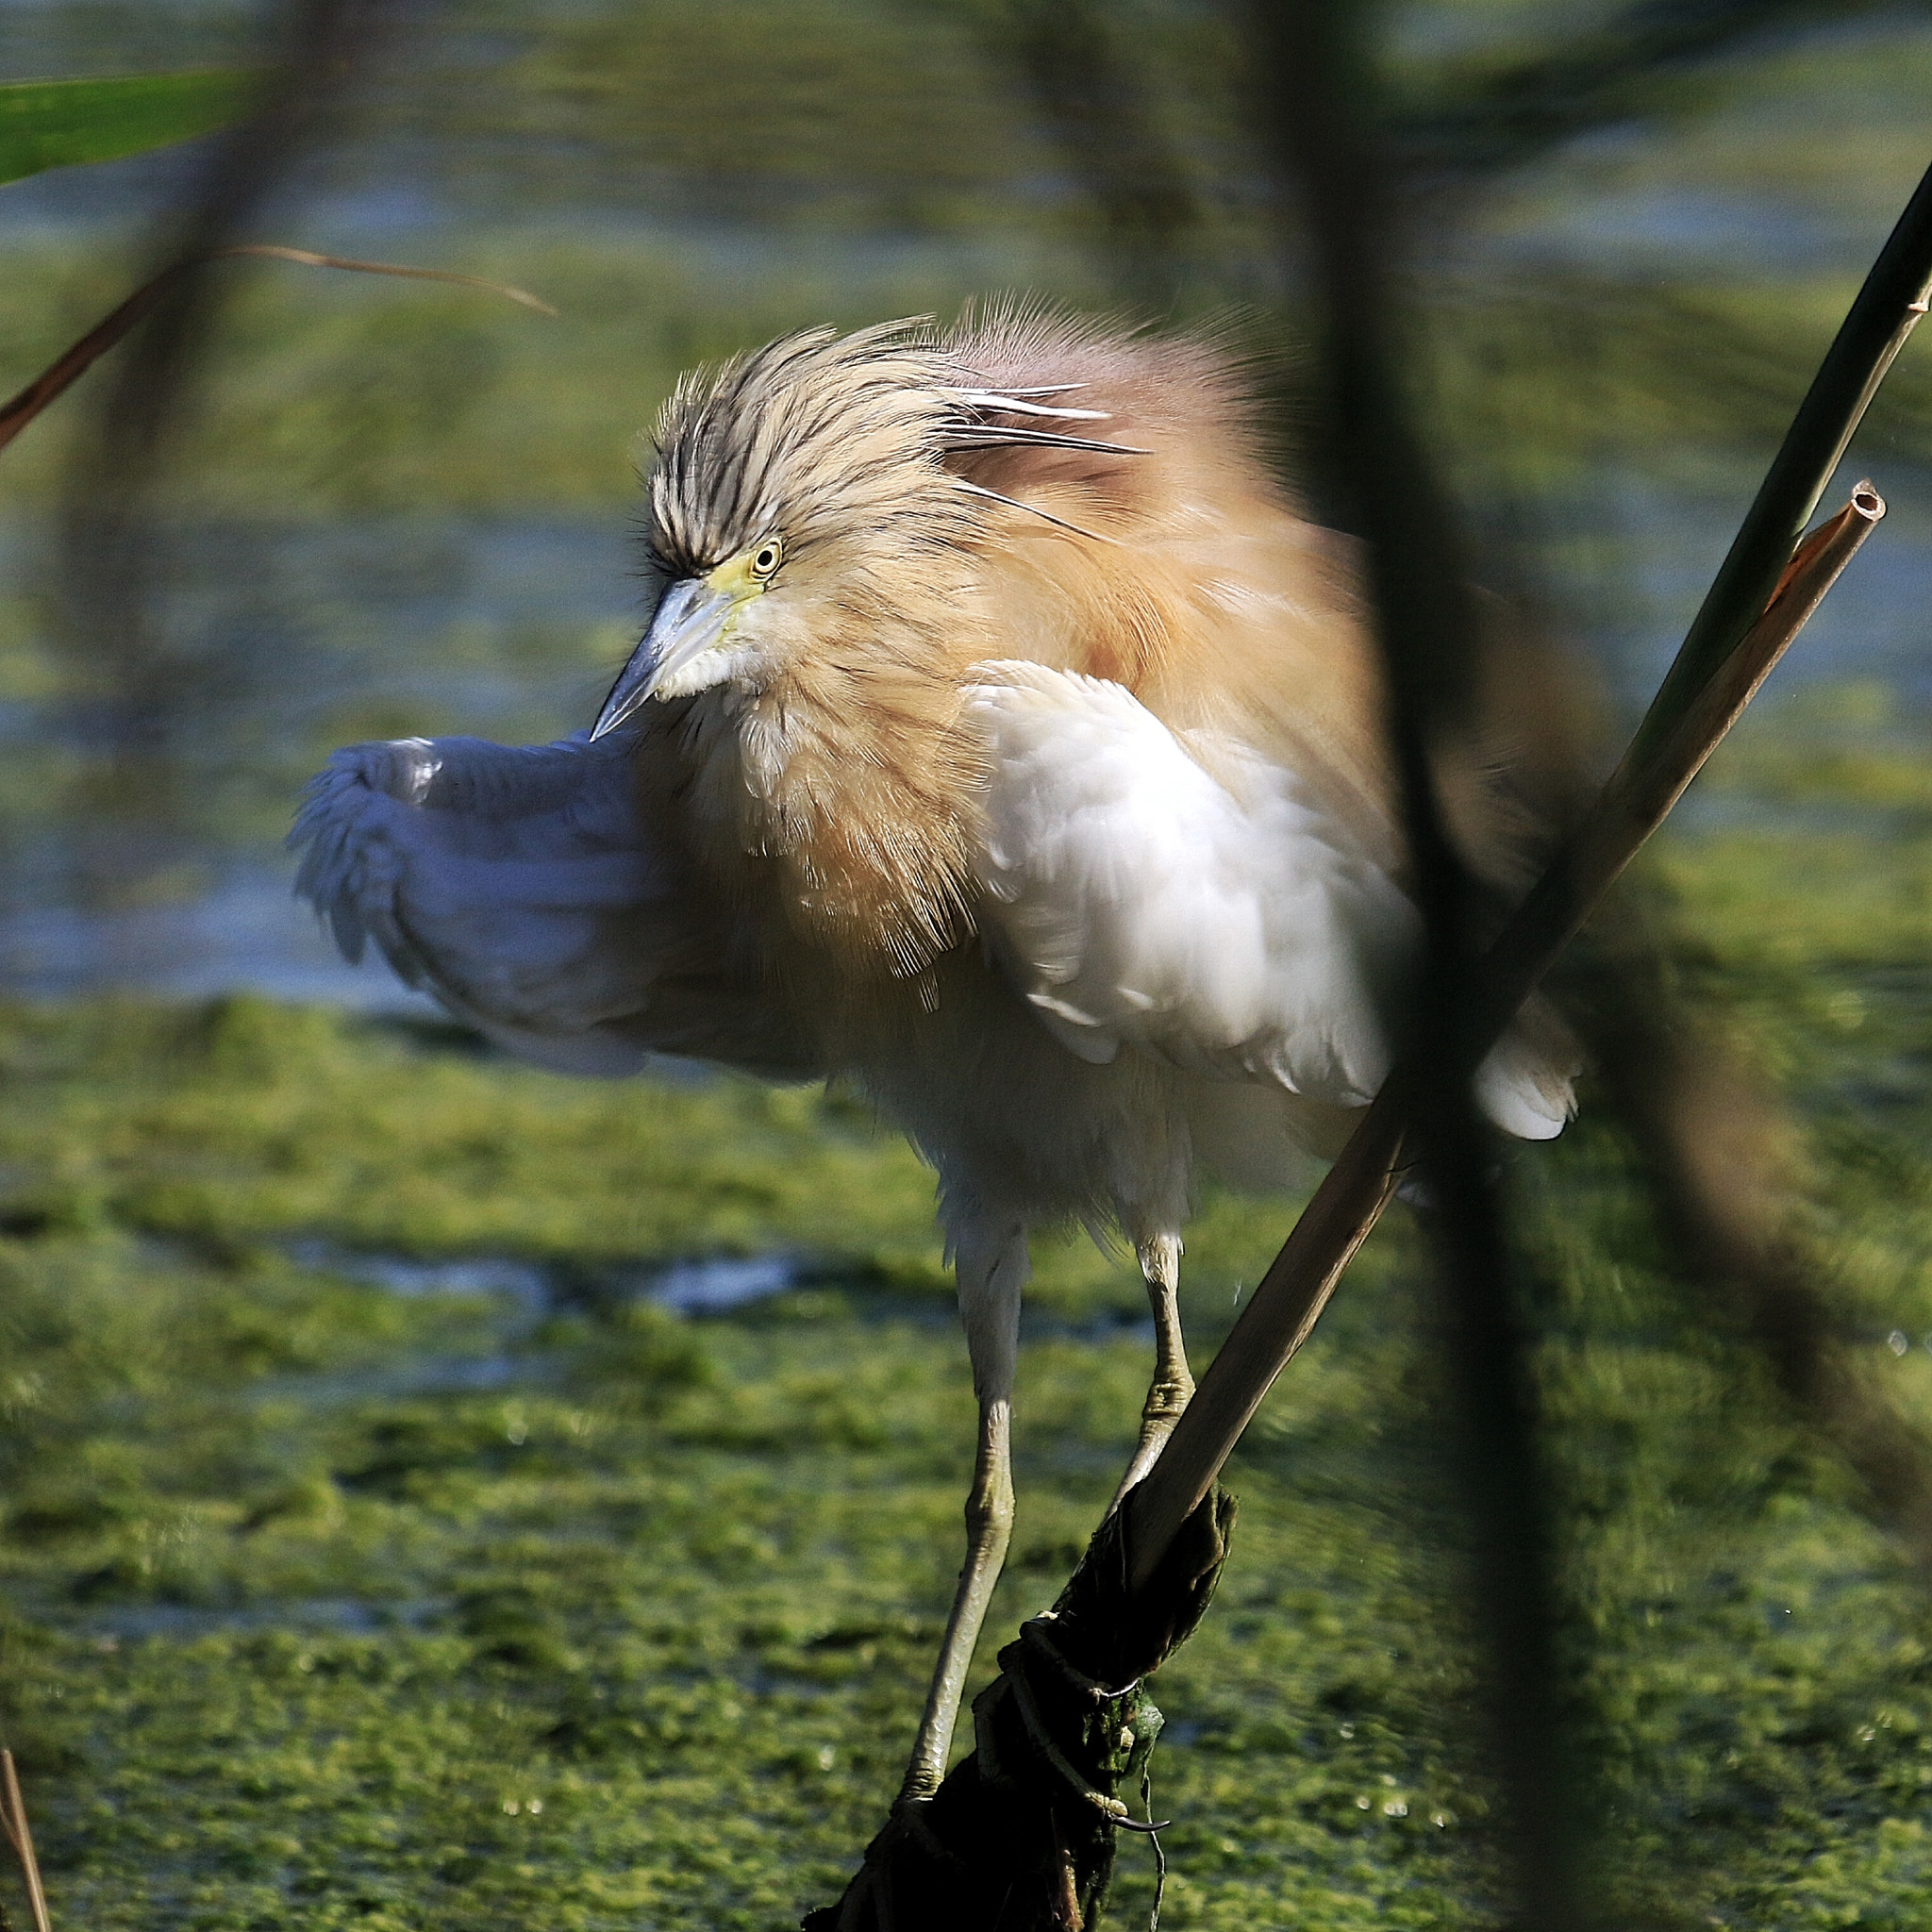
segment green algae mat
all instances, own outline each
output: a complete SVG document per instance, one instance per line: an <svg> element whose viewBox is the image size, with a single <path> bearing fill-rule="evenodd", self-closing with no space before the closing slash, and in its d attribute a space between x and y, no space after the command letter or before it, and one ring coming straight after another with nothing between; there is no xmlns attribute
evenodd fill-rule
<svg viewBox="0 0 1932 1932"><path fill-rule="evenodd" d="M194 1008L117 1001L0 1011L0 1723L22 1765L58 1927L781 1928L835 1892L894 1789L957 1561L973 1406L920 1167L847 1099L712 1081L577 1087L489 1058L457 1030L231 1001ZM1759 1366L1673 1282L1624 1146L1590 1115L1561 1142L1515 1160L1564 1524L1565 1639L1606 1899L1631 1927L1924 1926L1932 1917L1932 1616L1922 1583L1864 1514L1848 1473L1770 1398ZM1468 1714L1476 1657L1428 1302L1401 1216L1374 1242L1229 1472L1242 1509L1234 1558L1203 1632L1162 1676L1155 1793L1170 1865L1163 1927L1491 1927L1491 1793ZM1734 764L1748 803L1798 787L1820 808L1802 821L1726 808L1661 855L1654 886L1698 910L1674 968L1803 1108L1812 1180L1802 1212L1860 1361L1906 1409L1932 1420L1932 1171L1924 1153L1932 1036L1932 791L1911 762L1782 765L1770 738ZM1073 1243L1041 1250L1020 1386L1020 1520L995 1629L1051 1599L1102 1507L1129 1441L1150 1357L1131 1272ZM1186 1263L1191 1329L1211 1347L1292 1217L1288 1198L1205 1203ZM680 1313L652 1299L676 1263L778 1257L787 1288L719 1312ZM1147 1923L1152 1856L1126 1843L1110 1923Z"/></svg>

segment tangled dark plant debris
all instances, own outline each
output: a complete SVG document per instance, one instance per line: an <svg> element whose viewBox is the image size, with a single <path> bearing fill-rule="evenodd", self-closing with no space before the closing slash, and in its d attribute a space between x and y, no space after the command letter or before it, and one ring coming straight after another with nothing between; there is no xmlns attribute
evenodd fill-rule
<svg viewBox="0 0 1932 1932"><path fill-rule="evenodd" d="M1147 1681L1200 1624L1226 1557L1236 1511L1235 1499L1217 1485L1182 1526L1150 1578L1137 1590L1130 1577L1133 1497L1106 1519L1052 1609L1029 1621L999 1656L1000 1674L974 1703L974 1748L928 1801L896 1807L840 1902L806 1916L807 1932L1071 1932L1096 1924L1112 1878L1120 1830L1148 1836L1164 1875L1154 1818L1133 1818L1124 1789L1148 1807L1152 1754L1162 1722Z"/></svg>

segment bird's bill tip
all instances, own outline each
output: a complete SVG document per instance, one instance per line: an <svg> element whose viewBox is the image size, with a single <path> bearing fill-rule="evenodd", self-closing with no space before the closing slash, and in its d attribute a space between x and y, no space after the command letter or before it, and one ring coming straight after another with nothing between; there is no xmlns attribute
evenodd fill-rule
<svg viewBox="0 0 1932 1932"><path fill-rule="evenodd" d="M647 699L649 693L646 690L625 687L631 684L630 673L637 660L635 655L607 697L590 734L590 741L595 742L625 722Z"/></svg>
<svg viewBox="0 0 1932 1932"><path fill-rule="evenodd" d="M686 578L671 584L663 593L645 634L610 690L590 736L593 743L625 723L648 700L659 694L697 659L720 641L738 598L702 578Z"/></svg>

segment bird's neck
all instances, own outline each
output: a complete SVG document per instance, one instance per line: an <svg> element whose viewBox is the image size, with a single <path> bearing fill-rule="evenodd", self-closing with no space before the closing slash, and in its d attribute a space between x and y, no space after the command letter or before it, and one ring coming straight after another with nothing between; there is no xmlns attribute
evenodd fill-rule
<svg viewBox="0 0 1932 1932"><path fill-rule="evenodd" d="M973 931L972 831L982 774L958 724L964 665L934 660L930 652L902 658L874 646L859 654L828 653L761 690L708 691L693 708L691 744L697 764L693 798L707 860L774 904L794 939L817 950L836 973L863 979L913 980Z"/></svg>

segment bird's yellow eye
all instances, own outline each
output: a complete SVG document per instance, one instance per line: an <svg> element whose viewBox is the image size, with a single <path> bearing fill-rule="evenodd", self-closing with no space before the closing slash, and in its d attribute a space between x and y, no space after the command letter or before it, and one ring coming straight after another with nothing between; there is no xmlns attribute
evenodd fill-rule
<svg viewBox="0 0 1932 1932"><path fill-rule="evenodd" d="M768 579L774 575L783 558L783 544L780 539L773 537L760 543L750 558L749 568L752 575L760 580Z"/></svg>

